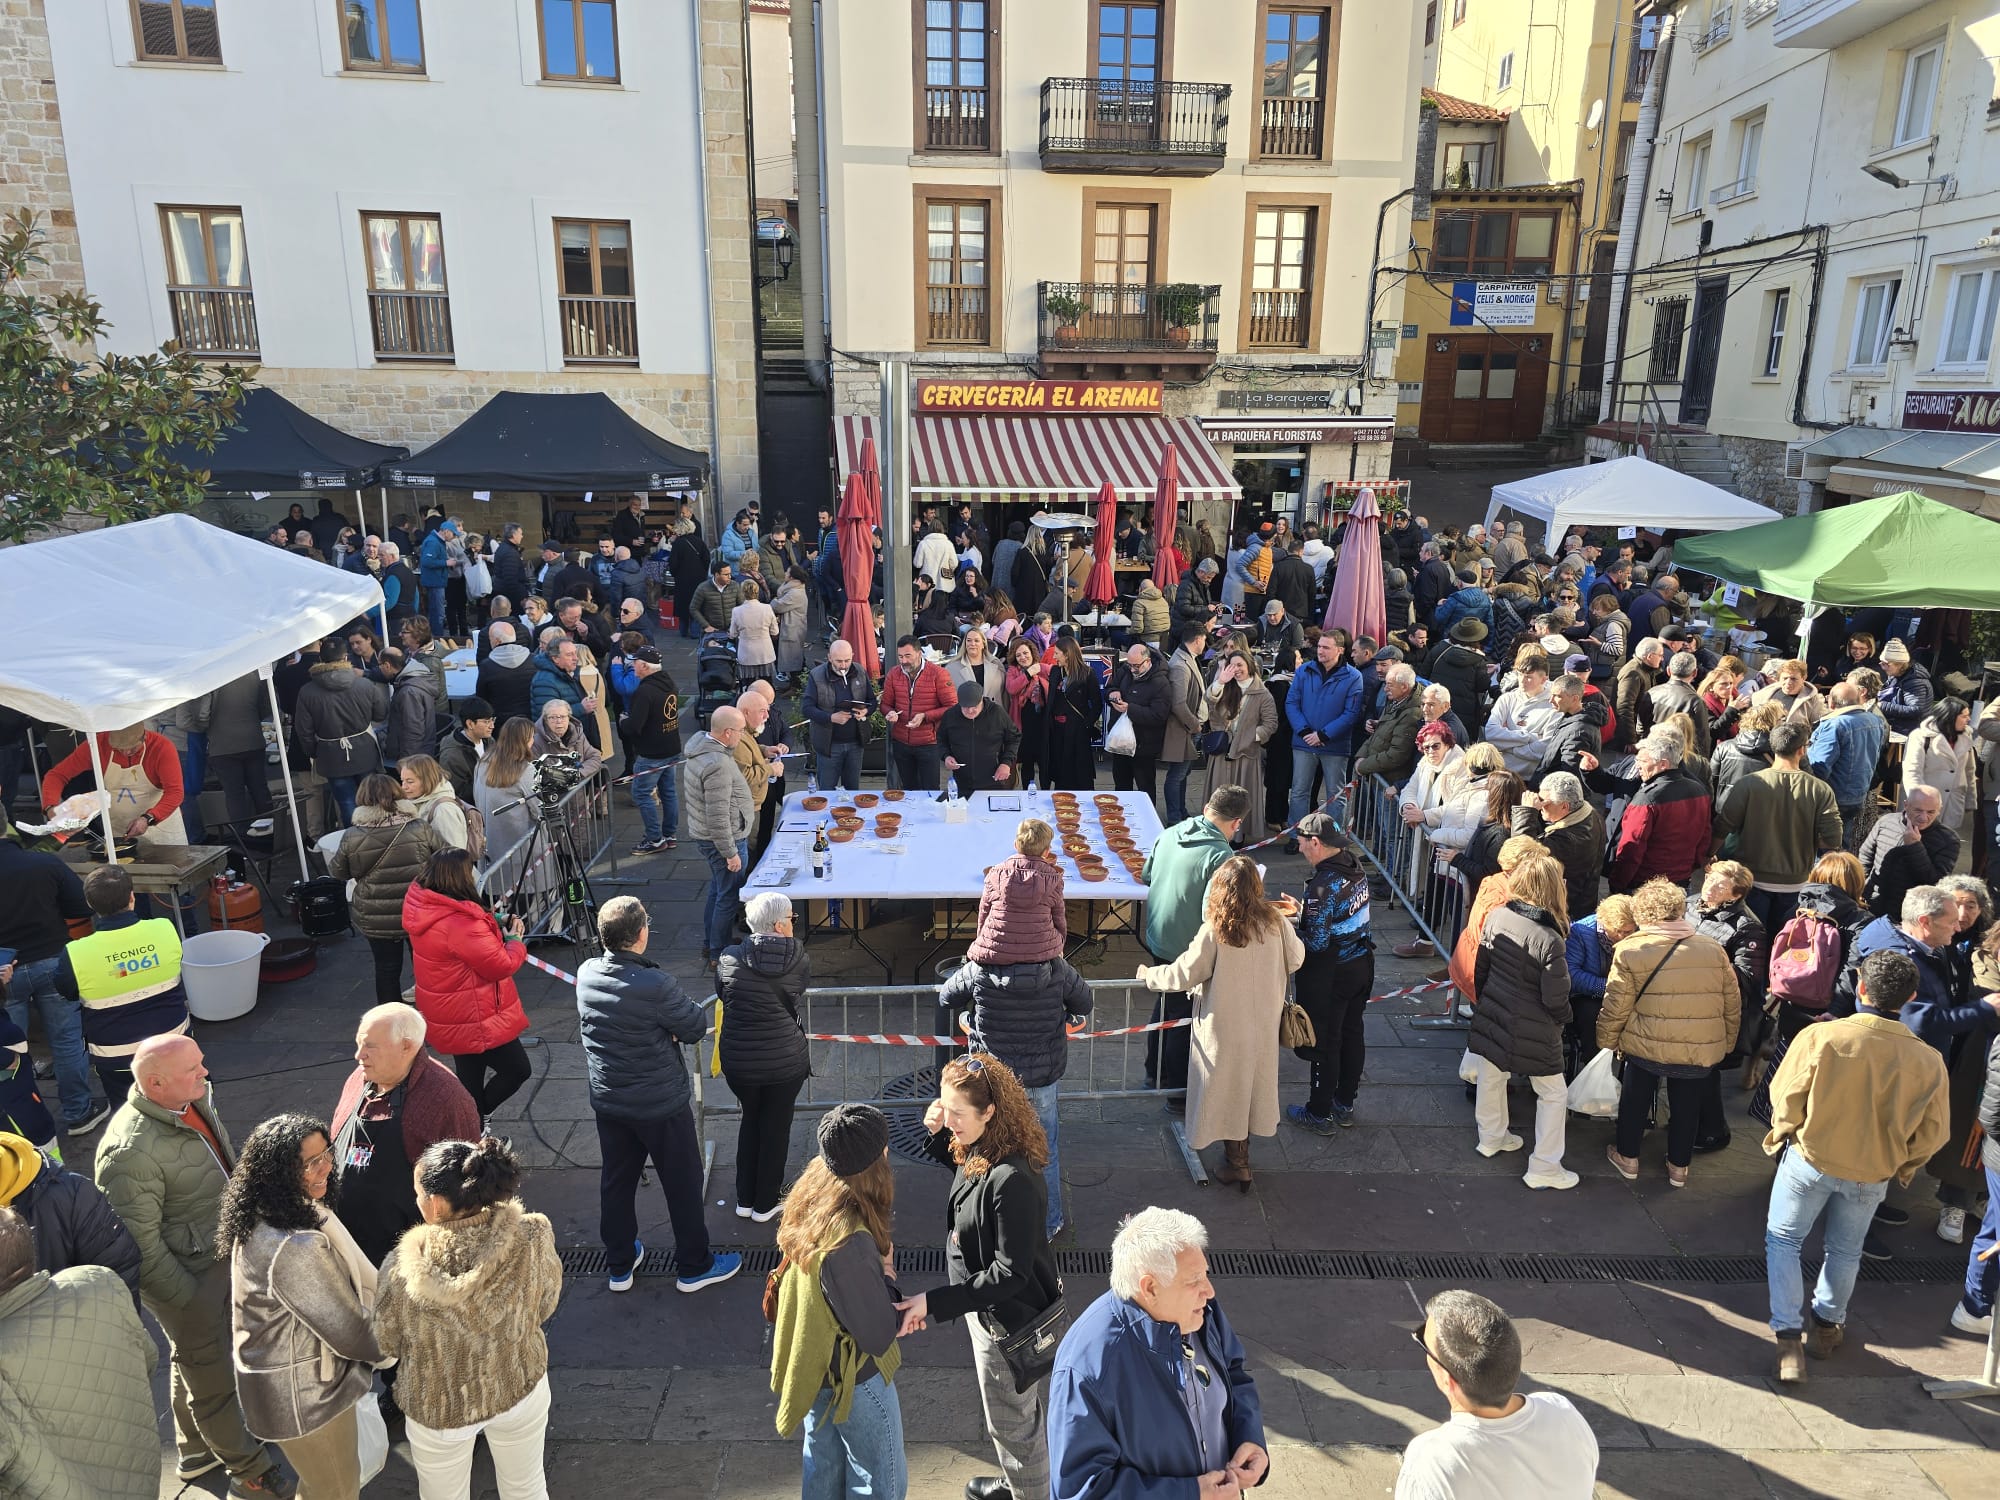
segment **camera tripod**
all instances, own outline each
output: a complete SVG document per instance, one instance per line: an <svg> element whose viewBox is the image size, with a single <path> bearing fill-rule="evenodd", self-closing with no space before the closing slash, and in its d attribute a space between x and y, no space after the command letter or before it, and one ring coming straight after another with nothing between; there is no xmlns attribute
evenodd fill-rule
<svg viewBox="0 0 2000 1500"><path fill-rule="evenodd" d="M565 926L554 932L529 935L562 938L575 947L593 952L600 944L596 918L597 902L591 888L585 862L576 854L569 830L560 823L558 808L527 798L535 824L524 846L522 874L502 904L508 913L521 914L517 902L543 855L553 858L560 895L560 910L566 918Z"/></svg>

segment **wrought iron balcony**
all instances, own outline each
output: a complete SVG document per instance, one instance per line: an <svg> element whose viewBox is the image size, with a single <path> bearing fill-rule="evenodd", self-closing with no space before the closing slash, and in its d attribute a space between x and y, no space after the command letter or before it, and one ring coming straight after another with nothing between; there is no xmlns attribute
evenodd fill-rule
<svg viewBox="0 0 2000 1500"><path fill-rule="evenodd" d="M1120 172L1183 176L1213 175L1225 159L1230 85L1050 77L1041 89L1040 157L1045 171Z"/></svg>
<svg viewBox="0 0 2000 1500"><path fill-rule="evenodd" d="M1207 368L1216 358L1220 327L1220 286L1187 283L1147 284L1041 282L1038 293L1038 342L1043 368L1086 368L1135 372Z"/></svg>
<svg viewBox="0 0 2000 1500"><path fill-rule="evenodd" d="M253 292L247 288L225 288L196 286L168 286L175 339L181 347L192 354L259 354L259 343Z"/></svg>

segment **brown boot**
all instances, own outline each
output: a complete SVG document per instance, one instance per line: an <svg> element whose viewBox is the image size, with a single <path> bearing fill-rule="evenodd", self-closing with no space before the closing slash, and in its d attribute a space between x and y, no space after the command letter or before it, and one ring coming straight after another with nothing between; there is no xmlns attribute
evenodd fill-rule
<svg viewBox="0 0 2000 1500"><path fill-rule="evenodd" d="M1776 1372L1779 1383L1796 1385L1805 1383L1807 1378L1803 1337L1800 1332L1778 1333Z"/></svg>
<svg viewBox="0 0 2000 1500"><path fill-rule="evenodd" d="M1250 1164L1248 1139L1233 1141L1225 1141L1225 1166L1222 1180L1237 1182L1242 1192L1248 1193L1254 1182L1254 1176Z"/></svg>
<svg viewBox="0 0 2000 1500"><path fill-rule="evenodd" d="M1825 1322L1813 1312L1809 1329L1804 1340L1806 1353L1816 1359L1826 1359L1842 1344L1844 1336L1844 1325Z"/></svg>

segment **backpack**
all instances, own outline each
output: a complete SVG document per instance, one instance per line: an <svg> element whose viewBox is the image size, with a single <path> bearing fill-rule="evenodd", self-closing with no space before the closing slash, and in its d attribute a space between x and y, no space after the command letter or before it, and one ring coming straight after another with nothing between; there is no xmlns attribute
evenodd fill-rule
<svg viewBox="0 0 2000 1500"><path fill-rule="evenodd" d="M467 832L466 848L475 865L483 863L487 845L484 815L472 804L453 797L465 819Z"/></svg>
<svg viewBox="0 0 2000 1500"><path fill-rule="evenodd" d="M1800 912L1785 923L1772 947L1769 965L1769 990L1774 998L1785 1000L1806 1011L1824 1011L1830 1003L1842 964L1841 932L1836 924L1818 915Z"/></svg>

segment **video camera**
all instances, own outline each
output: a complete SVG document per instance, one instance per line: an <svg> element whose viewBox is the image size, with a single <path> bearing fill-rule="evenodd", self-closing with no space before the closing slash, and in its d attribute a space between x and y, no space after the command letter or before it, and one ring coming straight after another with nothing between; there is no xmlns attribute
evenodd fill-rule
<svg viewBox="0 0 2000 1500"><path fill-rule="evenodd" d="M584 775L581 769L581 756L578 752L550 751L531 761L538 774L535 796L545 810L551 808L583 781Z"/></svg>

